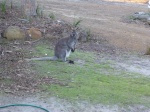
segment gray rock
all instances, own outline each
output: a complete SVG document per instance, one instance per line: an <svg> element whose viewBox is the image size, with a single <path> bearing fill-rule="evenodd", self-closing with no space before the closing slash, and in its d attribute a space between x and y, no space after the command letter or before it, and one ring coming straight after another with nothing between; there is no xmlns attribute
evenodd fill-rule
<svg viewBox="0 0 150 112"><path fill-rule="evenodd" d="M150 26L150 17L148 19L147 17L147 22Z"/></svg>
<svg viewBox="0 0 150 112"><path fill-rule="evenodd" d="M147 19L150 18L150 15L146 13L142 12L138 12L133 15L134 19L136 19L140 20L144 22L147 22Z"/></svg>

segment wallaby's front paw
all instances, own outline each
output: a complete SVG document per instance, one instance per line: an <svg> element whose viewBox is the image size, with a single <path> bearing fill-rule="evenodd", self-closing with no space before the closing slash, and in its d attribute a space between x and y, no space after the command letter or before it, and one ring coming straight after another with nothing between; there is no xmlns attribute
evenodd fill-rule
<svg viewBox="0 0 150 112"><path fill-rule="evenodd" d="M75 50L76 49L71 49L71 52L74 52Z"/></svg>
<svg viewBox="0 0 150 112"><path fill-rule="evenodd" d="M70 64L74 64L74 61L70 60L68 60L69 65Z"/></svg>

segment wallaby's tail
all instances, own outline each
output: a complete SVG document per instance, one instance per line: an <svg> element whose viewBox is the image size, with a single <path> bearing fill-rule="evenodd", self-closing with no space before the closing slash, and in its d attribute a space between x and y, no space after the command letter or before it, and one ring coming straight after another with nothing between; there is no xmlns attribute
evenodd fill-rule
<svg viewBox="0 0 150 112"><path fill-rule="evenodd" d="M34 60L41 61L51 60L54 61L58 59L56 56L52 56L54 57L45 57L37 58L25 59L26 61L30 61Z"/></svg>

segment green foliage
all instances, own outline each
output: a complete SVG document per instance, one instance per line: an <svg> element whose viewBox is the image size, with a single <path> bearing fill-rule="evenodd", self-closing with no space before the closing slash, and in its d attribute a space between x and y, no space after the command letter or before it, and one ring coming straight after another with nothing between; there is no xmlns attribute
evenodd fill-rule
<svg viewBox="0 0 150 112"><path fill-rule="evenodd" d="M132 20L136 20L137 18L135 16L131 15L127 17L129 18L127 19Z"/></svg>
<svg viewBox="0 0 150 112"><path fill-rule="evenodd" d="M2 80L0 77L0 82L7 85L14 83L12 79L9 79L5 78L7 79L2 78Z"/></svg>
<svg viewBox="0 0 150 112"><path fill-rule="evenodd" d="M148 48L145 54L146 55L150 55L150 48Z"/></svg>
<svg viewBox="0 0 150 112"><path fill-rule="evenodd" d="M37 5L36 12L37 15L40 16L40 9L39 5Z"/></svg>
<svg viewBox="0 0 150 112"><path fill-rule="evenodd" d="M0 6L2 13L6 13L6 0L3 0L0 4Z"/></svg>
<svg viewBox="0 0 150 112"><path fill-rule="evenodd" d="M81 19L77 20L74 20L73 24L73 28L74 26L75 28L79 26L82 21Z"/></svg>
<svg viewBox="0 0 150 112"><path fill-rule="evenodd" d="M87 35L87 40L89 40L91 36L91 30L89 29L86 31Z"/></svg>
<svg viewBox="0 0 150 112"><path fill-rule="evenodd" d="M50 13L49 16L52 20L55 20L56 18L54 14L55 13Z"/></svg>
<svg viewBox="0 0 150 112"><path fill-rule="evenodd" d="M13 8L13 1L11 0L11 6L10 6L12 10Z"/></svg>
<svg viewBox="0 0 150 112"><path fill-rule="evenodd" d="M43 17L43 12L42 8L38 5L37 4L36 13L38 17Z"/></svg>
<svg viewBox="0 0 150 112"><path fill-rule="evenodd" d="M148 105L150 102L150 100L144 100L150 98L150 84L149 82L150 78L140 77L134 77L135 75L137 76L137 74L133 73L122 72L114 69L110 64L109 62L102 63L98 63L95 54L91 52L76 51L75 53L71 54L71 55L70 59L79 61L75 61L75 64L70 64L62 62L54 61L33 61L37 64L36 65L33 69L38 72L40 78L41 77L50 77L55 79L60 83L47 84L43 83L40 87L43 91L43 89L47 91L50 95L69 100L73 101L76 100L83 100L95 103L108 104L117 104L126 105L137 104ZM47 45L41 46L36 47L36 54L43 56L46 52L49 56L52 56L53 52L53 50L49 50Z"/></svg>

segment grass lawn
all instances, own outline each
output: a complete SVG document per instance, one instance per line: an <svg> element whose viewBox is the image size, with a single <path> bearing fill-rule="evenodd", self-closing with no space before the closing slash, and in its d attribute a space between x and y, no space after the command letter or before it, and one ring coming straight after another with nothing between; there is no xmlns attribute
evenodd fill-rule
<svg viewBox="0 0 150 112"><path fill-rule="evenodd" d="M81 60L79 61L75 61L75 64L70 64L57 61L35 61L33 62L37 64L32 68L36 71L37 71L38 77L49 77L53 78L62 83L62 84L58 83L50 84L45 84L43 83L39 88L47 91L49 95L54 96L68 100L72 101L79 100L84 100L93 103L110 104L108 105L115 104L124 105L141 104L147 106L149 106L150 102L150 78L147 78L138 74L126 72L127 71L119 71L112 67L110 63L106 61L106 63L99 63L97 62L97 58L95 54L91 52L76 51L75 53L72 53L70 59L75 60ZM34 53L34 55L38 56L37 55L42 57L45 53L49 56L53 56L53 50L47 49L49 47L46 45L43 45L36 47L36 51Z"/></svg>

